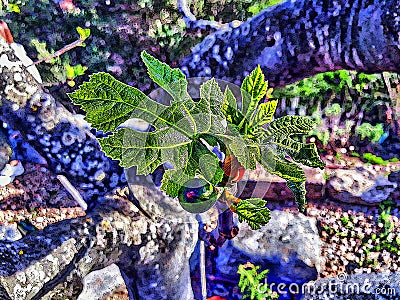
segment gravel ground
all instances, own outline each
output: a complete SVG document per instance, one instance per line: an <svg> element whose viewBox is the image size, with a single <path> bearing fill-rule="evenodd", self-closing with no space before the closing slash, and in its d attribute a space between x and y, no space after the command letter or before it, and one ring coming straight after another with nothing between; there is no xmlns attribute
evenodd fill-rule
<svg viewBox="0 0 400 300"><path fill-rule="evenodd" d="M17 221L28 220L39 229L42 229L48 225L62 220L74 218L85 215L85 213L75 200L71 197L58 180L54 174L45 167L40 165L27 163L23 164L25 169L24 174L17 176L13 182L5 186L0 186L0 225Z"/></svg>
<svg viewBox="0 0 400 300"><path fill-rule="evenodd" d="M362 273L398 271L400 266L400 211L393 204L389 212L388 207L375 207L335 203L327 200L322 202L310 202L307 207L307 215L317 219L320 236L324 244L321 255L325 258L326 263L321 272L320 277L327 277L336 276L342 273ZM48 225L59 221L85 215L84 211L80 208L78 204L68 193L60 183L54 174L43 165L23 163L25 173L16 177L12 183L0 188L0 225L27 219L40 230ZM236 295L231 299L239 299L239 294L234 282L227 278L214 278L214 283L209 285L214 290L228 290L230 295ZM296 212L297 208L292 201L269 202L270 209L280 209ZM214 274L209 274L211 282Z"/></svg>

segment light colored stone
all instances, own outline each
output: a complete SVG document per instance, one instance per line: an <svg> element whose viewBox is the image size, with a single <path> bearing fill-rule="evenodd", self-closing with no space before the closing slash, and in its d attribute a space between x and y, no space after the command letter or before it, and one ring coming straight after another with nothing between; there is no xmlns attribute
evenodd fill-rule
<svg viewBox="0 0 400 300"><path fill-rule="evenodd" d="M88 274L83 280L83 288L82 293L78 296L77 300L101 300L105 299L115 293L120 292L126 290L126 286L119 269L115 264L111 264L111 265L107 267L100 270L94 271Z"/></svg>
<svg viewBox="0 0 400 300"><path fill-rule="evenodd" d="M33 76L38 83L42 83L42 80L40 75L36 67L33 63L33 62L27 55L23 46L17 43L11 43L10 46L14 51L14 53L21 61L26 68L27 66L27 71ZM19 80L18 81L22 81L22 78Z"/></svg>
<svg viewBox="0 0 400 300"><path fill-rule="evenodd" d="M12 182L12 181L11 177L2 175L0 175L0 186L5 186Z"/></svg>
<svg viewBox="0 0 400 300"><path fill-rule="evenodd" d="M316 277L318 272L320 272L324 263L324 260L321 254L322 241L320 240L315 218L307 217L301 214L297 215L290 212L275 210L271 212L271 218L268 224L257 230L253 230L245 223L239 223L239 233L236 237L219 249L219 254L217 260L217 267L220 272L229 276L237 272L237 266L241 263L246 263L246 259L261 266L261 269L270 269L269 277L275 278L281 282L304 282Z"/></svg>
<svg viewBox="0 0 400 300"><path fill-rule="evenodd" d="M342 202L361 204L368 204L373 205L387 199L392 192L396 189L398 183L391 182L381 175L376 174L375 172L364 168L359 168L352 170L344 170L340 169L336 170L335 175L328 179L327 186L328 193L332 198Z"/></svg>
<svg viewBox="0 0 400 300"><path fill-rule="evenodd" d="M14 241L18 240L22 238L22 235L18 229L17 224L18 223L13 223L9 224L5 224L7 225L0 226L0 241L3 240L10 241Z"/></svg>

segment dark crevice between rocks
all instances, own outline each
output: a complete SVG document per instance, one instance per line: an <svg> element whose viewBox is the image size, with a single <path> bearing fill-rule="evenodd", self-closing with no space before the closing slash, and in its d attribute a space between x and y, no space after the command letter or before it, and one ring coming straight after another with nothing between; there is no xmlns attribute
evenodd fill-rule
<svg viewBox="0 0 400 300"><path fill-rule="evenodd" d="M61 282L67 281L65 279L71 272L75 270L76 266L77 263L85 256L90 244L89 239L87 239L82 247L74 257L70 263L62 270L58 273L56 277L44 284L43 286L33 298L32 296L32 300L39 300L50 291L51 291Z"/></svg>

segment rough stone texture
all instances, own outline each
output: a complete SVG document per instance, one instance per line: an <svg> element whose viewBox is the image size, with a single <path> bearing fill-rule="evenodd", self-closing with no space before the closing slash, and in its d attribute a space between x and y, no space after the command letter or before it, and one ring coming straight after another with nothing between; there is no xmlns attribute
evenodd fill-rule
<svg viewBox="0 0 400 300"><path fill-rule="evenodd" d="M396 189L391 196L395 200L400 201L400 171L394 171L389 174L388 179L389 181L397 184L397 188Z"/></svg>
<svg viewBox="0 0 400 300"><path fill-rule="evenodd" d="M322 299L330 299L345 300L349 299L360 300L367 300L399 299L400 283L400 272L390 273L391 274L383 273L359 274L348 275L344 274L338 278L326 278L308 283L308 287L304 288L306 292L302 299L311 299L315 300Z"/></svg>
<svg viewBox="0 0 400 300"><path fill-rule="evenodd" d="M257 231L252 230L246 223L240 223L239 228L239 233L236 239L233 240L233 246L253 256L270 257L276 257L276 261L289 261L291 256L295 255L300 260L310 267L314 267L319 271L323 262L320 259L321 245L315 219L305 216L301 214L295 215L289 212L276 210L271 212L271 220L268 224Z"/></svg>
<svg viewBox="0 0 400 300"><path fill-rule="evenodd" d="M399 11L400 3L396 0L387 1L347 0L331 1L301 0L299 1L286 1L280 5L269 8L235 28L222 29L207 37L193 49L192 54L182 60L181 69L190 77L200 76L215 77L239 84L247 74L260 64L271 86L282 86L321 72L345 69L371 72L391 71L398 72L400 68L400 43L399 39L400 21L395 12Z"/></svg>
<svg viewBox="0 0 400 300"><path fill-rule="evenodd" d="M11 223L13 224L1 225L0 228L0 241L4 240L13 242L22 238L22 235L17 228L17 224L15 223Z"/></svg>
<svg viewBox="0 0 400 300"><path fill-rule="evenodd" d="M172 224L169 220L154 223L138 214L136 207L126 199L114 197L103 198L96 209L85 217L64 221L48 226L42 231L35 232L14 243L0 243L0 285L4 288L11 299L65 299L69 297L76 297L82 288L82 280L91 270L105 267L113 263L118 264L124 274L132 299L148 299L192 299L190 278L185 270L189 268L188 260L197 240L197 227L188 228L195 220L185 224L178 221ZM132 292L134 279L138 281L137 290ZM152 193L147 190L146 194Z"/></svg>
<svg viewBox="0 0 400 300"><path fill-rule="evenodd" d="M0 83L1 97L0 104L3 106L7 106L14 111L18 110L20 107L24 107L28 101L38 90L37 82L29 75L28 76L22 62L16 58L14 53L4 39L0 39L0 70L1 76Z"/></svg>
<svg viewBox="0 0 400 300"><path fill-rule="evenodd" d="M136 176L134 167L127 171L126 176L130 184L130 188L144 210L151 216L154 221L150 226L151 238L147 243L139 252L141 258L144 262L144 265L137 265L137 273L141 274L138 278L136 284L144 293L140 295L145 299L151 295L157 295L156 299L176 299L189 300L193 299L193 294L190 283L190 272L189 259L197 243L198 227L198 223L194 215L183 210L178 203L178 199L173 199L169 197L163 192L155 188L152 180L150 176ZM179 227L182 231L180 234L182 240L178 239L173 235L177 234L171 230L175 227ZM161 243L155 244L153 240L158 237L167 243ZM149 271L148 264L156 265L155 269ZM163 260L157 259L157 253L161 253L161 257L165 257Z"/></svg>
<svg viewBox="0 0 400 300"><path fill-rule="evenodd" d="M357 168L353 170L343 170L339 169L335 171L335 175L329 178L327 184L327 189L329 196L336 200L349 203L373 205L382 201L387 200L389 196L397 187L397 183L389 181L385 177L365 168Z"/></svg>
<svg viewBox="0 0 400 300"><path fill-rule="evenodd" d="M14 130L18 130L22 138L28 141L47 161L47 165L54 173L65 175L89 204L86 216L63 221L47 226L43 230L34 232L15 242L0 242L0 299L4 300L39 299L76 299L83 289L82 279L93 270L106 267L114 263L119 266L131 299L192 299L188 260L197 241L197 224L193 215L181 211L176 215L156 223L140 214L137 209L127 198L127 186L124 191L116 187L126 186L126 180L122 169L102 153L93 135L82 126L80 122L50 95L45 93L4 41L0 38L0 95L1 99L0 116ZM150 202L152 198L165 200L167 197L159 192L154 185L146 185L138 188L138 198L145 197L149 203L146 207L150 215L158 215L158 204ZM172 211L178 210L177 202L169 198ZM94 176L101 171L105 176ZM140 178L138 184L145 179Z"/></svg>
<svg viewBox="0 0 400 300"><path fill-rule="evenodd" d="M0 80L1 114L1 119L6 122L37 150L46 160L51 169L58 173L67 174L67 178L71 181L90 205L99 197L111 192L116 187L126 184L122 169L118 166L117 162L109 159L100 150L97 142L92 134L83 128L75 117L49 94L43 91L35 80L15 55L13 50L0 38L0 69L2 76ZM106 175L99 180L95 175L100 172Z"/></svg>
<svg viewBox="0 0 400 300"><path fill-rule="evenodd" d="M1 171L9 160L11 156L12 152L10 145L9 145L7 137L0 131L0 171Z"/></svg>
<svg viewBox="0 0 400 300"><path fill-rule="evenodd" d="M83 280L83 289L82 293L78 296L77 300L104 300L108 298L112 295L119 292L123 292L126 288L124 280L119 269L117 265L113 264L100 270L94 271L85 276Z"/></svg>
<svg viewBox="0 0 400 300"><path fill-rule="evenodd" d="M269 282L303 283L316 278L324 262L321 257L321 249L322 243L320 240L315 219L301 215L297 215L287 212L275 210L271 212L271 220L267 225L256 231L251 230L246 223L239 223L239 234L231 241L220 249L217 264L218 270L227 276L231 276L236 273L238 264L250 261L257 265L261 265L262 269L268 268L270 271L268 274Z"/></svg>

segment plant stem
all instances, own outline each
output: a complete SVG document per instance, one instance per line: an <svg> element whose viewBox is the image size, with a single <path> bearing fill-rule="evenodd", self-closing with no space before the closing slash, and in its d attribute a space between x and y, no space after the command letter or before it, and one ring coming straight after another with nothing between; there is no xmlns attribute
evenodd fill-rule
<svg viewBox="0 0 400 300"><path fill-rule="evenodd" d="M205 247L204 242L202 239L200 242L200 272L201 286L202 300L206 300L207 296L207 287L206 280L205 261Z"/></svg>
<svg viewBox="0 0 400 300"><path fill-rule="evenodd" d="M35 65L39 64L43 62L47 62L54 58L55 58L74 48L82 45L85 39L80 38L80 39L77 40L65 46L61 49L46 57L33 63Z"/></svg>

